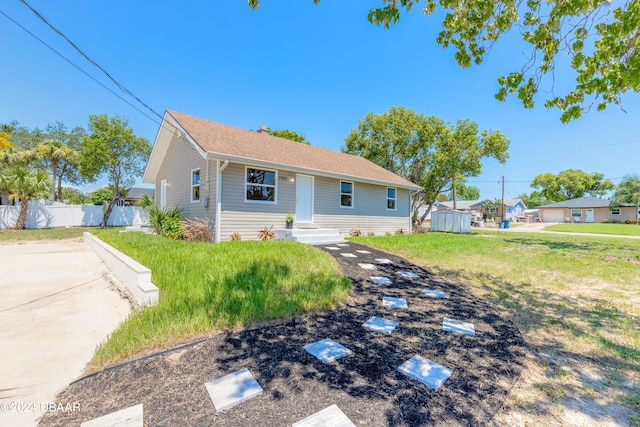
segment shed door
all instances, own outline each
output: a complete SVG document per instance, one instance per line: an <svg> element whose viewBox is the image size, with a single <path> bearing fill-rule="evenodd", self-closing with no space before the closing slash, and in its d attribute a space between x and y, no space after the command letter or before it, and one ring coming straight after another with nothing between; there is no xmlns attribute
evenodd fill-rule
<svg viewBox="0 0 640 427"><path fill-rule="evenodd" d="M313 221L313 177L311 176L297 174L296 181L296 205L295 220L296 224L311 224Z"/></svg>

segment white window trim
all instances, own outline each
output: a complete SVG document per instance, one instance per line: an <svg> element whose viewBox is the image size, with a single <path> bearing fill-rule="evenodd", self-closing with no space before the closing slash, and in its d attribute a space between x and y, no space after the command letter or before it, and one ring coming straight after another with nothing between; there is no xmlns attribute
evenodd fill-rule
<svg viewBox="0 0 640 427"><path fill-rule="evenodd" d="M386 209L389 211L397 211L397 205L398 193L397 188L391 187L387 187L386 192ZM395 198L390 198L388 195L388 190L390 190L390 189L394 190L395 194ZM392 209L389 208L388 205L389 200L394 200L394 208Z"/></svg>
<svg viewBox="0 0 640 427"><path fill-rule="evenodd" d="M277 204L278 196L278 172L279 171L256 166L246 165L245 164L243 194L244 192L244 202L247 203L270 204ZM247 187L249 184L247 181L247 171L249 168L259 170L263 170L269 172L274 172L275 175L274 180L274 201L256 200L247 199ZM252 185L268 187L271 187L271 185L261 184L250 184Z"/></svg>
<svg viewBox="0 0 640 427"><path fill-rule="evenodd" d="M340 180L339 183L339 207L343 209L354 209L355 201L355 187L354 182L350 181ZM347 183L351 184L351 194L350 192L351 200L351 206L343 206L342 203L342 195L344 194L346 195L350 193L343 193L342 190L342 183Z"/></svg>
<svg viewBox="0 0 640 427"><path fill-rule="evenodd" d="M572 207L571 212L571 217L574 218L581 217L582 215L582 209L573 209ZM573 214L574 212L575 211L580 211L580 215L577 215L577 216Z"/></svg>
<svg viewBox="0 0 640 427"><path fill-rule="evenodd" d="M191 170L190 179L190 199L191 203L199 203L202 197L201 190L202 190L201 185L202 177L200 168L196 168ZM200 177L199 183L197 184L193 184L193 175L196 171L199 173ZM199 197L197 200L193 199L194 189L195 187L199 187Z"/></svg>
<svg viewBox="0 0 640 427"><path fill-rule="evenodd" d="M621 209L619 208L611 208L611 215L621 215ZM618 212L613 212L616 211Z"/></svg>

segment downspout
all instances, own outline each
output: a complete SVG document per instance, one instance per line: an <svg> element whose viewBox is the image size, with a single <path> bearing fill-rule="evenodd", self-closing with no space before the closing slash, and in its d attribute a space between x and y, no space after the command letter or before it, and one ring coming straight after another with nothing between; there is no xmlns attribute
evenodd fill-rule
<svg viewBox="0 0 640 427"><path fill-rule="evenodd" d="M229 159L225 159L221 167L220 160L217 160L216 192L216 200L215 223L215 242L219 244L220 240L221 224L220 225L221 217L221 208L222 176L222 172L225 170L229 163Z"/></svg>

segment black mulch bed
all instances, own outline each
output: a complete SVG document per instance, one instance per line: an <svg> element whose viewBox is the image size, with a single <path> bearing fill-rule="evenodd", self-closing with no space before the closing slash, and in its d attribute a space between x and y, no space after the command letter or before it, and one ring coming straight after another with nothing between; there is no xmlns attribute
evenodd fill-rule
<svg viewBox="0 0 640 427"><path fill-rule="evenodd" d="M258 329L226 332L197 344L105 370L73 383L56 398L59 403L81 402L81 413L46 413L39 426L77 426L82 422L140 403L144 403L144 418L148 426L287 426L335 403L358 426L481 425L490 420L500 407L520 375L524 358L524 341L517 328L502 316L486 301L474 297L462 287L439 280L424 269L395 256L349 242L349 247L339 251L326 250L336 258L341 268L353 281L352 298L336 309L302 316ZM247 367L263 388L265 393L222 413L216 413L203 383ZM416 354L454 370L451 376L437 392L398 372L397 367ZM332 338L353 351L350 355L326 366L302 349L304 345L325 338ZM395 332L389 335L365 330L362 326L372 315L401 322ZM442 331L442 320L447 317L475 324L476 336ZM407 298L409 309L391 310L382 307L382 295ZM449 295L449 299L434 299L422 295L420 289L440 289ZM371 275L389 276L394 285L375 285L368 280ZM422 279L403 279L397 271L410 271L420 275ZM379 270L372 271L361 269L357 263L374 263ZM394 262L389 265L375 264L374 258L388 258ZM343 258L339 252L353 252L359 258ZM371 254L357 254L356 249L369 250Z"/></svg>

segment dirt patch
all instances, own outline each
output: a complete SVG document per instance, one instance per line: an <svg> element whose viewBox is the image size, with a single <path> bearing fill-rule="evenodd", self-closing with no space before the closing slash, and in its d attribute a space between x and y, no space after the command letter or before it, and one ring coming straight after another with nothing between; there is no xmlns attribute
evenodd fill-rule
<svg viewBox="0 0 640 427"><path fill-rule="evenodd" d="M302 316L257 329L224 332L198 344L98 372L71 385L58 396L57 402L81 402L82 411L73 413L48 413L40 422L41 426L77 425L81 422L140 403L144 404L144 418L149 426L235 426L244 425L261 426L288 425L335 403L355 424L364 426L483 425L500 409L520 375L525 357L525 345L519 330L489 303L472 295L463 287L441 281L426 270L395 256L351 243L344 252L365 249L371 252L349 260L329 250L353 284L352 298L335 309ZM264 394L222 413L215 413L203 383L243 368L248 368L264 389ZM396 367L417 354L453 369L453 374L437 392L397 372ZM353 351L352 355L325 366L303 350L303 345L325 338L332 338ZM400 321L398 329L391 335L370 332L361 327L372 315ZM477 336L442 332L442 320L446 317L474 323ZM406 310L389 310L382 307L381 296L406 298L410 307ZM394 264L380 265L374 274L359 267L357 263L375 263L375 258L389 258ZM449 294L449 299L433 299L423 296L419 290L428 288L440 290ZM368 280L371 275L387 276L393 280L393 285L375 285ZM399 270L417 273L422 279L407 279L398 275Z"/></svg>

